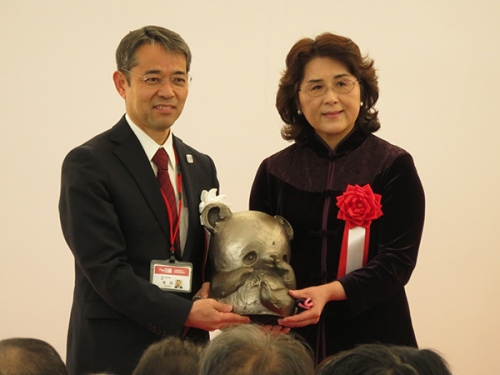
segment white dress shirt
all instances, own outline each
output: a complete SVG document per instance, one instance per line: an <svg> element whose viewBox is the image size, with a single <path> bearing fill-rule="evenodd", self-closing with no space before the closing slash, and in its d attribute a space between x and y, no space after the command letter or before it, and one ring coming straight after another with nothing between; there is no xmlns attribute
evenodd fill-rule
<svg viewBox="0 0 500 375"><path fill-rule="evenodd" d="M175 192L178 214L179 212L179 188L177 185L177 166L173 143L172 129L169 136L163 145L159 145L131 120L127 113L125 117L129 125L141 144L147 156L155 175L157 174L157 167L152 160L154 156L159 148L164 148L167 153L169 158L168 171L171 182ZM182 209L180 217L179 231L181 250L182 255L184 248L187 237L188 217L188 211L186 199L186 194L182 194Z"/></svg>

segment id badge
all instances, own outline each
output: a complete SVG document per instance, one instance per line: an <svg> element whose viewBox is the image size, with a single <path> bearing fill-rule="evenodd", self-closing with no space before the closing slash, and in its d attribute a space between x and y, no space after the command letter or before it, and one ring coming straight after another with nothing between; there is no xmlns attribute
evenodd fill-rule
<svg viewBox="0 0 500 375"><path fill-rule="evenodd" d="M189 262L172 262L168 260L152 260L150 270L150 282L156 285L162 290L174 292L189 293L191 292L193 264Z"/></svg>

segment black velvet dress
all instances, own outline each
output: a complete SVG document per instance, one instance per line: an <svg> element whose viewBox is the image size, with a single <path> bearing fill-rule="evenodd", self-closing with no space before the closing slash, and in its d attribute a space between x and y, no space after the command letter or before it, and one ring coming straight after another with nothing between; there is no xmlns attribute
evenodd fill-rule
<svg viewBox="0 0 500 375"><path fill-rule="evenodd" d="M404 286L408 282L416 263L424 221L425 201L423 189L411 156L405 151L371 134L367 136L357 127L332 150L315 132L304 144L294 144L264 160L257 173L251 192L250 209L283 216L292 224L295 237L291 243L292 251L291 263L296 275L298 289L324 284L336 280L345 221L337 218L339 210L336 204L336 198L344 193L348 185L370 185L375 194L380 194L383 215L371 223L368 261L365 266L339 278L346 292L347 301L332 301L326 304L319 323L294 330L305 338L314 349L319 363L325 356L351 348L358 344L376 342L412 346L417 345Z"/></svg>

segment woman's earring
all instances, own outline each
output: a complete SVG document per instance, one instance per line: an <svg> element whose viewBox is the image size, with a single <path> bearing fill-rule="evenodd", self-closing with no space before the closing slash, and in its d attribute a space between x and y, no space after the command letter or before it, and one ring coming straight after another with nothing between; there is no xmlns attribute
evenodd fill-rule
<svg viewBox="0 0 500 375"><path fill-rule="evenodd" d="M297 110L297 113L299 116L302 115L302 112L300 108Z"/></svg>
<svg viewBox="0 0 500 375"><path fill-rule="evenodd" d="M364 102L362 100L360 103L361 108L364 104Z"/></svg>

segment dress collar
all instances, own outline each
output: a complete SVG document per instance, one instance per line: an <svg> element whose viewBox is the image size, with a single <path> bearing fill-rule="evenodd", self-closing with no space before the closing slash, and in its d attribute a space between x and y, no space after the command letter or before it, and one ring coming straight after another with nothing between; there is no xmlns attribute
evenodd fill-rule
<svg viewBox="0 0 500 375"><path fill-rule="evenodd" d="M333 150L328 145L315 131L311 132L304 145L306 145L312 149L318 156L327 157L332 160L334 160L344 155L350 151L358 147L364 142L368 135L363 132L358 126L355 126L348 135L341 140Z"/></svg>

